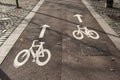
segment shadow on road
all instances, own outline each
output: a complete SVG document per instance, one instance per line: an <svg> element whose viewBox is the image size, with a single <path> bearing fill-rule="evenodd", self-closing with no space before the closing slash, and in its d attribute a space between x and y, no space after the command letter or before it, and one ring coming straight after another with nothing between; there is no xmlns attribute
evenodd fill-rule
<svg viewBox="0 0 120 80"><path fill-rule="evenodd" d="M0 80L11 80L4 72L0 69Z"/></svg>
<svg viewBox="0 0 120 80"><path fill-rule="evenodd" d="M62 32L59 32L55 30L51 29L48 30L51 30L57 33L65 36L70 38L75 41L76 45L79 43L80 43L87 46L91 47L99 51L106 52L104 53L109 53L112 54L108 51L103 49L100 48L102 47L98 47L95 45L89 44L83 41L80 41L75 39L67 34L63 34ZM27 11L36 13L37 14L42 15L53 18L64 21L68 23L74 24L76 25L80 25L82 24L78 23L65 19L55 16L51 15L45 13L35 12L34 11L22 8L20 8ZM88 28L96 31L100 33L102 33L106 35L110 35L115 37L119 37L118 38L120 37L113 34L104 32L104 31L92 28L91 29L88 25ZM41 26L41 24L37 24L37 23L31 21L30 23L40 26ZM8 15L10 15L9 13ZM12 14L11 16L13 16ZM15 17L17 17L16 15ZM82 26L84 26L83 24ZM7 13L6 12L6 14L7 14ZM26 21L27 23L27 20Z"/></svg>
<svg viewBox="0 0 120 80"><path fill-rule="evenodd" d="M98 47L95 45L89 44L83 41L80 41L73 38L67 34L63 34L62 32L59 32L55 30L51 29L48 30L51 30L57 33L65 36L70 38L75 41L76 45L79 43L83 44L84 45L88 46L97 50L100 51L111 54L109 51L102 49L100 48L102 47ZM82 24L78 23L65 19L55 16L44 13L36 12L29 10L27 10L27 11L31 12L30 11L35 13L38 14L42 15L53 18L63 21L65 21L65 22L77 25L81 25ZM89 26L88 27L88 28L94 30L98 32L106 35L110 35L115 37L119 37L118 38L120 37L113 34L107 33L101 30L96 29L92 28ZM42 26L42 24L38 24L34 22L31 21L30 23L40 26ZM26 9L21 8L24 10L26 10ZM82 26L84 26L83 24ZM13 15L12 14L12 16L13 16ZM26 21L27 23L27 20Z"/></svg>
<svg viewBox="0 0 120 80"><path fill-rule="evenodd" d="M73 24L78 25L85 26L83 25L79 24L81 23L72 22L74 21L69 21L69 20L58 17L51 15L43 13L37 12L32 11L32 10L21 8L23 10L36 13L37 14L43 15L46 16L60 20ZM115 36L113 37L118 37L118 38L120 37L110 33L106 33L106 32L96 29L90 27L90 26L86 26L89 28L87 29L92 29L97 31L98 32L108 35ZM19 16L8 14L9 13L3 13L5 14L11 16L19 18L17 17ZM0 12L1 13L2 13L4 12ZM26 21L27 21L27 20L26 19Z"/></svg>

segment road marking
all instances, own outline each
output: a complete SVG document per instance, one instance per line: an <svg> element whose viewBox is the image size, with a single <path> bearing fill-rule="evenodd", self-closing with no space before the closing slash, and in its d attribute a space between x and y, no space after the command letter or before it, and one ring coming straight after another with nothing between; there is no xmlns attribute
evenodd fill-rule
<svg viewBox="0 0 120 80"><path fill-rule="evenodd" d="M46 25L41 26L42 28L41 32L39 36L39 38L43 38L44 36L44 34L46 30L46 28L51 27L49 26L45 24Z"/></svg>
<svg viewBox="0 0 120 80"><path fill-rule="evenodd" d="M75 14L77 15L74 15L75 18L76 16L78 20L81 24L83 22L81 17L83 17L83 16L79 14Z"/></svg>
<svg viewBox="0 0 120 80"><path fill-rule="evenodd" d="M119 35L108 25L100 15L96 12L86 0L81 0L83 3L88 9L93 16L97 21L102 28L107 34L108 36L112 41L119 51L120 49L120 38L118 37ZM118 54L116 53L117 54L114 53L115 55L120 56L119 52Z"/></svg>
<svg viewBox="0 0 120 80"><path fill-rule="evenodd" d="M41 6L44 2L46 0L40 0L38 3L32 10L25 18L21 23L14 31L4 43L0 48L0 64L1 64L9 52L10 50L13 46L19 37L22 33L23 31L27 26L30 22L31 20L34 16L37 11Z"/></svg>
<svg viewBox="0 0 120 80"><path fill-rule="evenodd" d="M44 47L42 46L46 43L44 42L39 42L39 45L34 43L38 42L38 40L34 40L30 48L29 49L25 49L19 52L15 58L14 61L14 66L15 68L19 68L19 67L24 65L28 60L30 57L30 53L31 53L33 58L32 62L34 62L38 64L38 66L42 66L46 65L49 61L51 57L51 53L50 50L42 48ZM40 61L41 59L39 58L45 58L45 53L47 53L47 57L44 61ZM34 52L33 48L36 48L34 47L39 48ZM24 58L24 60L20 62L19 61L18 59L21 59Z"/></svg>
<svg viewBox="0 0 120 80"><path fill-rule="evenodd" d="M88 37L92 38L93 39L99 39L99 36L97 32L93 30L89 30L85 25L83 28L80 28L80 25L77 25L77 30L74 30L73 33L74 38L78 39L79 40L83 39L84 36L82 35L84 34Z"/></svg>

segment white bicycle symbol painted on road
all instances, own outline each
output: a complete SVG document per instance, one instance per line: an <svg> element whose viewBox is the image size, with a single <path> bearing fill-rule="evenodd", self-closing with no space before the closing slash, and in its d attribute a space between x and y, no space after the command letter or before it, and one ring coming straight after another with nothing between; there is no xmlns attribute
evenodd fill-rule
<svg viewBox="0 0 120 80"><path fill-rule="evenodd" d="M92 38L93 39L99 39L99 37L98 33L93 30L90 30L86 27L80 28L80 25L77 25L77 30L74 30L73 33L72 33L75 38L79 40L83 39L84 36L82 35L84 34L88 37Z"/></svg>
<svg viewBox="0 0 120 80"><path fill-rule="evenodd" d="M31 53L33 58L32 62L36 62L39 66L43 66L47 64L49 61L51 57L51 54L49 50L48 49L44 49L43 46L45 43L46 42L39 42L40 45L35 45L36 42L38 42L38 40L34 40L31 47L29 49L25 49L19 52L15 58L14 63L14 67L17 68L23 65L27 62L30 57L30 53ZM35 51L33 51L33 48L39 48ZM20 62L19 59L24 59L24 60Z"/></svg>
<svg viewBox="0 0 120 80"><path fill-rule="evenodd" d="M25 49L19 52L16 57L15 56L14 63L13 64L15 68L17 68L23 65L27 62L30 57L30 53L31 53L33 58L32 62L36 62L39 66L43 66L47 64L49 61L51 57L51 54L49 50L48 49L44 49L43 46L45 43L46 42L38 42L38 40L34 40L31 47L29 49ZM45 24L46 25L42 25L41 27L42 29L40 33L39 38L43 38L46 30L46 28L51 27L49 26ZM37 41L39 44L40 45L36 45ZM36 49L38 50L33 50Z"/></svg>

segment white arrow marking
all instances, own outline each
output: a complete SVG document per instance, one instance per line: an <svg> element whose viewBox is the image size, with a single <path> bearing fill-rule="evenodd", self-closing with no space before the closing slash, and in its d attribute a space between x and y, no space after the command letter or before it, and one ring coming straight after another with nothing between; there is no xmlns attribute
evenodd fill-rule
<svg viewBox="0 0 120 80"><path fill-rule="evenodd" d="M47 27L51 27L49 26L45 24L46 25L41 26L42 28L41 32L39 36L39 38L43 38L44 37L44 33L45 33Z"/></svg>
<svg viewBox="0 0 120 80"><path fill-rule="evenodd" d="M83 22L81 18L82 16L83 18L83 16L79 14L75 14L77 15L74 15L74 17L77 17L79 22L82 23Z"/></svg>

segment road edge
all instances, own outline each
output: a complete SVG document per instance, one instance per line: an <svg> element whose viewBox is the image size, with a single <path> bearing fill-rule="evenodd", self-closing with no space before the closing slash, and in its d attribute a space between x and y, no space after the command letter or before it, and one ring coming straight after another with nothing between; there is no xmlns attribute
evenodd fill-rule
<svg viewBox="0 0 120 80"><path fill-rule="evenodd" d="M13 46L20 36L24 30L30 22L35 15L38 10L44 2L46 0L41 0L37 3L39 4L36 4L36 5L29 13L24 19L21 23L19 26L18 24L18 26L9 37L3 44L0 48L0 65L2 63L9 52Z"/></svg>
<svg viewBox="0 0 120 80"><path fill-rule="evenodd" d="M84 5L85 5L92 15L94 17L98 23L107 34L108 36L116 47L120 52L120 39L117 34L105 21L93 8L86 0L81 0ZM120 56L120 54L115 54L118 56Z"/></svg>

